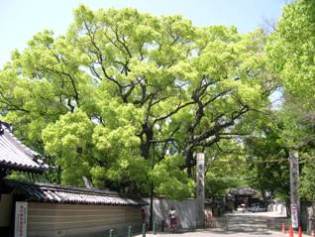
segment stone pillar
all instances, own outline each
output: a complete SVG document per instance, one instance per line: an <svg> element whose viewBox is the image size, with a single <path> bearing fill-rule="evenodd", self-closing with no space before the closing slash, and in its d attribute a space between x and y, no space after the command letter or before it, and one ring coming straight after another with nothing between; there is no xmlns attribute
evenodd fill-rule
<svg viewBox="0 0 315 237"><path fill-rule="evenodd" d="M292 228L297 229L300 224L299 216L300 214L300 204L298 192L299 184L299 167L298 152L296 151L291 151L289 152L290 172L290 193L291 213L291 218Z"/></svg>
<svg viewBox="0 0 315 237"><path fill-rule="evenodd" d="M204 182L205 176L205 158L204 153L197 153L196 159L197 163L196 168L196 177L197 181L196 184L197 190L196 189L197 208L197 227L204 227L204 212L205 192L205 180Z"/></svg>

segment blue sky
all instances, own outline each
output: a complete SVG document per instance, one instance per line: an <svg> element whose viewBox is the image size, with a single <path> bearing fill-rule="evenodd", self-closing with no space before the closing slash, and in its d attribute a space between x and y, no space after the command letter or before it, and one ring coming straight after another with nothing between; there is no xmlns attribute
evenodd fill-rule
<svg viewBox="0 0 315 237"><path fill-rule="evenodd" d="M160 15L181 14L192 20L193 24L202 26L219 24L226 25L236 25L240 32L246 32L251 31L264 24L265 19L274 21L278 19L281 14L281 10L287 0L0 0L0 68L9 58L13 49L23 49L34 34L45 29L52 29L57 35L64 33L72 20L72 13L74 8L81 4L85 4L93 9L113 7L119 8L126 7L133 7L145 12L149 12L155 15Z"/></svg>

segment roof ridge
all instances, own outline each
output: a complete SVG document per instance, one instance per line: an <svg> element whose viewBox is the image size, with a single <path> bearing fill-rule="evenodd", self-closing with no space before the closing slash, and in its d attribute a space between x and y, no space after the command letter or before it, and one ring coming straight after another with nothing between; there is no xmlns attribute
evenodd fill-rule
<svg viewBox="0 0 315 237"><path fill-rule="evenodd" d="M72 191L77 192L95 193L99 193L106 194L116 196L120 196L120 194L118 192L109 190L94 188L88 189L90 188L80 187L76 187L68 185L64 185L47 183L36 182L36 183L29 185L34 185L48 189L52 189L56 188L60 190Z"/></svg>
<svg viewBox="0 0 315 237"><path fill-rule="evenodd" d="M31 154L29 155L35 156L39 156L41 155L37 152L28 147L24 144L14 135L12 131L11 131L6 127L2 127L2 128L10 137L11 138L16 142L16 144L20 146L24 149L30 152ZM0 124L1 125L2 125L2 121Z"/></svg>
<svg viewBox="0 0 315 237"><path fill-rule="evenodd" d="M90 189L82 187L77 187L66 185L55 184L51 183L37 182L33 183L25 181L21 181L6 179L7 182L11 183L15 183L32 187L36 187L46 189L54 189L64 190L69 192L70 191L91 193L95 192L94 193L108 194L111 195L120 196L120 194L119 193L115 191L98 189L96 188Z"/></svg>
<svg viewBox="0 0 315 237"><path fill-rule="evenodd" d="M0 120L0 137L2 137L12 144L12 146L15 146L17 150L18 150L27 156L28 156L28 158L37 164L39 168L44 170L48 168L48 166L40 157L42 158L43 156L37 152L33 150L21 142L12 132L9 126L11 126L9 124L4 122Z"/></svg>
<svg viewBox="0 0 315 237"><path fill-rule="evenodd" d="M17 181L13 180L5 179L5 183L10 187L21 191L25 197L26 201L50 202L63 203L73 204L74 203L90 204L99 205L135 205L137 206L146 205L146 202L141 199L137 198L125 197L119 195L119 193L110 191L94 189L89 190L89 189L73 187L65 187L55 184L35 183Z"/></svg>

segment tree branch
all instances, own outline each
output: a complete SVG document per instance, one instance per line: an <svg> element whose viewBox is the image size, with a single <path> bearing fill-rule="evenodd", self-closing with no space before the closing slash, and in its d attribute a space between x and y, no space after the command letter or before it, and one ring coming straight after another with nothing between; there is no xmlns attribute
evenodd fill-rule
<svg viewBox="0 0 315 237"><path fill-rule="evenodd" d="M190 101L190 102L185 103L181 105L177 106L177 108L169 113L165 115L155 119L153 122L154 125L157 122L161 121L170 117L175 114L182 109L186 107L195 103L194 101Z"/></svg>

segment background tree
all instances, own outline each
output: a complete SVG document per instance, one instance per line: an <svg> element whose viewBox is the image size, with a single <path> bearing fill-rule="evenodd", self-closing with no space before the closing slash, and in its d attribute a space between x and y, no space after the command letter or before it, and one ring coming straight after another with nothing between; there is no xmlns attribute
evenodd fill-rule
<svg viewBox="0 0 315 237"><path fill-rule="evenodd" d="M282 17L276 27L276 31L271 36L268 43L267 48L268 53L273 70L279 77L284 89L284 108L281 116L284 126L281 136L289 149L299 149L302 161L311 157L314 138L313 132L314 126L314 78L315 66L314 62L315 44L315 2L308 0L297 0L285 7ZM301 186L302 194L310 197L305 191L310 188L307 177L312 167L307 159L303 169Z"/></svg>
<svg viewBox="0 0 315 237"><path fill-rule="evenodd" d="M281 18L276 27L276 31L272 35L269 41L268 50L270 57L273 61L274 70L279 73L280 78L287 92L302 101L304 108L312 108L314 96L314 69L315 31L314 27L315 19L315 3L310 0L297 0L285 7Z"/></svg>
<svg viewBox="0 0 315 237"><path fill-rule="evenodd" d="M278 122L276 117L273 114L275 120L265 119L260 123L257 123L254 132L255 136L247 137L245 140L245 147L247 159L247 168L248 172L246 178L249 186L254 188L260 191L265 201L275 198L279 198L287 202L289 197L289 188L290 182L289 173L288 150L281 138L281 133L282 125Z"/></svg>
<svg viewBox="0 0 315 237"><path fill-rule="evenodd" d="M230 189L235 188L247 187L248 185L246 178L248 174L245 155L242 143L240 139L238 141L232 140L221 140L217 145L212 147L212 149L206 153L207 160L206 161L206 197L213 198L218 200L222 200L226 195Z"/></svg>

